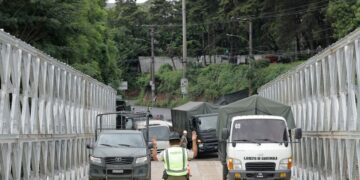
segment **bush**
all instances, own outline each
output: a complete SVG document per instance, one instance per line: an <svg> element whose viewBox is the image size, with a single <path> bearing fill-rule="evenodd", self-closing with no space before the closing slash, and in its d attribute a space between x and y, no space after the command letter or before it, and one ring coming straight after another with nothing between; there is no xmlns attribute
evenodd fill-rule
<svg viewBox="0 0 360 180"><path fill-rule="evenodd" d="M247 81L244 75L247 65L243 65L223 64L219 65L213 64L199 70L200 72L197 77L194 81L190 83L190 94L193 99L202 99L211 101L222 95L243 89L247 87Z"/></svg>
<svg viewBox="0 0 360 180"><path fill-rule="evenodd" d="M188 67L187 72L187 77L189 81L189 95L183 100L180 90L180 81L182 77L182 71L172 71L172 67L164 64L156 75L158 100L155 106L164 107L174 107L182 104L190 100L197 100L212 101L223 95L248 88L250 84L254 93L256 93L257 88L272 80L281 74L299 64L299 62L288 64L271 64L267 61L257 61L250 65L218 64L214 64L201 68L193 66ZM145 90L150 79L150 75L143 75L138 78L137 82L138 86L142 88L142 95L140 103L144 105L152 104L148 101L152 98L144 98L146 95Z"/></svg>
<svg viewBox="0 0 360 180"><path fill-rule="evenodd" d="M168 64L165 64L163 65L159 68L158 73L161 74L165 72L168 72L173 70L173 67L172 66Z"/></svg>

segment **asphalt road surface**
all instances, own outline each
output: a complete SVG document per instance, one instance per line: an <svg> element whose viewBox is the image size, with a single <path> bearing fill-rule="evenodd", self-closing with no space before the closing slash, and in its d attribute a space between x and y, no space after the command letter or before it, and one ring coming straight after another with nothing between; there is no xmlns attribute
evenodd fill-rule
<svg viewBox="0 0 360 180"><path fill-rule="evenodd" d="M164 120L171 120L171 110L167 108L160 108L152 107L154 108L150 108L150 110L151 114L155 117L159 115L162 115L164 118ZM136 111L147 111L148 107L140 106L131 106L136 109L134 110ZM132 103L131 101L130 104Z"/></svg>
<svg viewBox="0 0 360 180"><path fill-rule="evenodd" d="M221 180L222 178L221 173L222 175L222 170L220 162L215 160L208 161L198 160L197 160L190 161L191 176L190 179L195 180ZM152 164L152 180L161 180L164 168L163 162L153 161Z"/></svg>
<svg viewBox="0 0 360 180"><path fill-rule="evenodd" d="M197 159L190 161L191 177L190 179L197 180L221 180L222 178L222 167L220 163L217 159L217 155L218 154L214 153L213 154L209 154L200 156ZM164 167L163 162L152 161L152 180L161 180L163 175ZM171 120L171 113L170 109L164 108L154 108L156 107L149 109L155 118L158 115L163 115L165 120ZM147 107L139 106L131 106L135 108L135 111L147 111Z"/></svg>
<svg viewBox="0 0 360 180"><path fill-rule="evenodd" d="M191 161L190 162L191 175L190 179L193 180L221 180L222 178L222 166L220 162L218 160L217 155L218 154L214 153L212 154L200 155L198 158ZM153 161L152 162L152 180L162 180L163 170L164 172L164 167L163 162ZM171 122L171 113L170 109L164 108L151 108L150 110L154 117L161 114L163 115L165 120L170 120ZM135 108L135 111L146 111L148 107L139 106L131 106ZM294 180L297 178L292 178L292 180ZM133 102L131 102L132 104L133 105Z"/></svg>

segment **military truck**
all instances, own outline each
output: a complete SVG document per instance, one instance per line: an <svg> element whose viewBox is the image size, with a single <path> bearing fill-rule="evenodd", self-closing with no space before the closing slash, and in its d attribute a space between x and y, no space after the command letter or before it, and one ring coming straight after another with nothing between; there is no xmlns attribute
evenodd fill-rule
<svg viewBox="0 0 360 180"><path fill-rule="evenodd" d="M140 112L126 111L122 111L116 115L116 129L122 129L133 130L137 130L136 125L137 123L142 122L146 122L146 121L149 115L151 119L152 115L147 112Z"/></svg>
<svg viewBox="0 0 360 180"><path fill-rule="evenodd" d="M218 107L210 103L204 102L189 102L171 110L172 122L174 131L181 133L185 130L188 132L196 131L198 135L198 145L199 153L217 152L218 144L217 140L216 135L217 115ZM187 133L188 137L188 145L190 146L192 142L190 137L191 133Z"/></svg>
<svg viewBox="0 0 360 180"><path fill-rule="evenodd" d="M219 119L217 127L219 142L218 154L223 166L223 179L284 179L291 180L292 156L291 142L293 143L289 129L295 128L295 125L292 112L291 107L259 96L255 95L221 107L219 110ZM294 129L295 133L295 139L300 139L302 135L301 129Z"/></svg>
<svg viewBox="0 0 360 180"><path fill-rule="evenodd" d="M131 106L127 104L127 101L122 99L122 98L118 96L116 99L116 110L117 112L122 111L131 111Z"/></svg>

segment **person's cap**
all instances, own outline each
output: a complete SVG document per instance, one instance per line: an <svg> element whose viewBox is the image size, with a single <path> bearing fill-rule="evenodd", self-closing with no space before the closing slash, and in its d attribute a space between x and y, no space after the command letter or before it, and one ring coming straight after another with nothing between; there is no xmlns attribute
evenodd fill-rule
<svg viewBox="0 0 360 180"><path fill-rule="evenodd" d="M180 137L179 133L175 132L171 132L169 139L170 140L180 140Z"/></svg>

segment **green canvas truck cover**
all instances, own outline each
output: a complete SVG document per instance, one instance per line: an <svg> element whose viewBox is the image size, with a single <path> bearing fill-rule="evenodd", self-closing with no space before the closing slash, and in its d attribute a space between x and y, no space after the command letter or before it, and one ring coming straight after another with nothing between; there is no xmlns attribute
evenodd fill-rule
<svg viewBox="0 0 360 180"><path fill-rule="evenodd" d="M295 128L295 124L292 112L291 107L269 99L256 95L254 95L249 97L232 103L225 106L222 106L219 110L219 117L217 129L217 134L220 140L221 138L222 140L220 131L224 128L230 128L231 120L234 116L251 115L273 115L280 116L284 117L287 122L288 128L291 129Z"/></svg>
<svg viewBox="0 0 360 180"><path fill-rule="evenodd" d="M195 102L191 101L187 103L172 109L171 110L172 122L174 130L179 132L184 130L191 131L191 126L190 121L192 116L196 115L205 114L215 113L218 112L219 107L207 102Z"/></svg>

